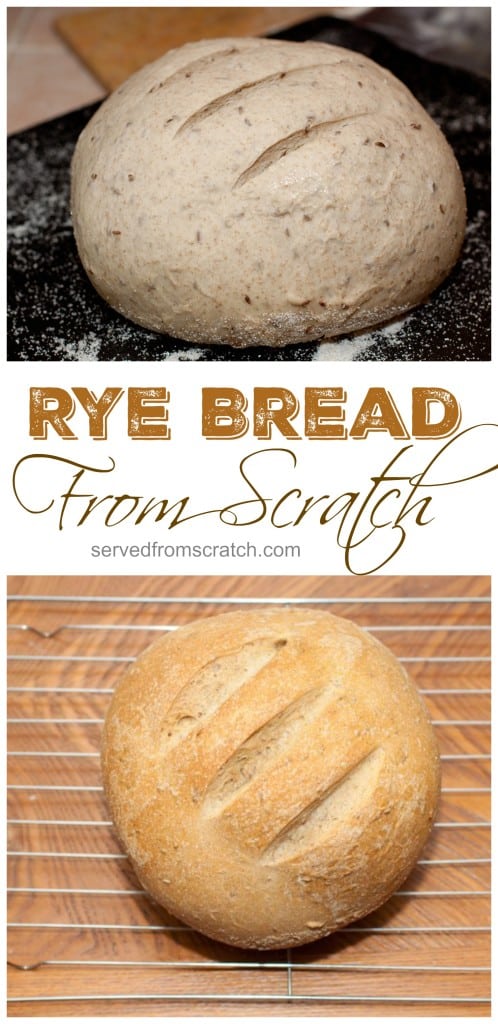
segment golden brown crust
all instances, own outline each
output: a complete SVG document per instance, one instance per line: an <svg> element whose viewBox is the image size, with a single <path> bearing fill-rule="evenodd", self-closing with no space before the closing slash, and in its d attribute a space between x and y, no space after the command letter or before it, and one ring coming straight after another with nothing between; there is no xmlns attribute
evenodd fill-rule
<svg viewBox="0 0 498 1024"><path fill-rule="evenodd" d="M398 887L414 865L430 831L436 812L439 787L439 759L435 738L424 705L397 659L376 639L352 623L323 612L288 609L228 613L182 628L161 638L136 661L115 692L106 721L102 757L105 790L117 832L144 887L174 915L216 939L236 945L261 948L291 946L319 938L377 908Z"/></svg>

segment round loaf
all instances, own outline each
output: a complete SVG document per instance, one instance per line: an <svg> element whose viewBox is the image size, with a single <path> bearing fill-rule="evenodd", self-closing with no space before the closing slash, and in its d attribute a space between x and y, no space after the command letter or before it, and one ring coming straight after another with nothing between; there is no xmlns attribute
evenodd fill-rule
<svg viewBox="0 0 498 1024"><path fill-rule="evenodd" d="M182 46L136 73L101 106L79 138L72 165L72 215L79 254L92 283L111 306L140 325L195 343L277 346L335 336L383 322L421 303L445 279L458 257L465 230L465 195L459 167L441 131L402 83L367 57L332 45L245 38L203 41Z"/></svg>
<svg viewBox="0 0 498 1024"><path fill-rule="evenodd" d="M274 609L223 614L182 628L161 638L135 662L115 691L105 723L102 760L105 791L117 833L144 888L172 914L214 939L242 947L281 948L320 938L379 907L397 888L414 866L434 821L439 791L439 758L434 734L423 703L399 662L382 644L354 624L323 612Z"/></svg>

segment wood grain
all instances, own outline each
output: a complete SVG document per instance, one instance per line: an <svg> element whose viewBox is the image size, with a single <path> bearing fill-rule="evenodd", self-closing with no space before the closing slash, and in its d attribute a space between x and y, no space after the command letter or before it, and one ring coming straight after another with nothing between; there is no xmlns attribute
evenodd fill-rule
<svg viewBox="0 0 498 1024"><path fill-rule="evenodd" d="M220 7L180 8L168 7L142 8L98 8L64 15L56 20L57 30L100 81L109 89L114 89L130 75L144 65L158 58L168 50L196 40L235 36L257 36L280 30L317 15L333 13L331 8L290 7L264 8L238 7L226 8Z"/></svg>
<svg viewBox="0 0 498 1024"><path fill-rule="evenodd" d="M9 689L8 693L9 991L11 1016L488 1016L489 1012L490 764L490 618L489 579L480 577L339 577L215 577L11 577L8 583ZM101 789L99 766L100 731L113 689L128 663L164 629L226 610L234 600L267 599L327 599L329 609L369 628L401 658L427 701L443 755L443 789L437 823L416 869L387 904L352 928L300 949L263 954L224 947L184 927L143 894L115 838Z"/></svg>

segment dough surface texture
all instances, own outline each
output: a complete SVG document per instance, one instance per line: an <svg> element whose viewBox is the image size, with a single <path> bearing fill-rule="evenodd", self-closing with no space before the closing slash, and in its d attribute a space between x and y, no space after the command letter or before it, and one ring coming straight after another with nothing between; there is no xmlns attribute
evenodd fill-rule
<svg viewBox="0 0 498 1024"><path fill-rule="evenodd" d="M106 720L102 756L104 787L117 833L144 888L175 917L214 939L237 946L267 949L299 945L326 935L375 910L402 884L419 857L435 817L439 791L439 757L432 727L421 699L397 659L380 642L354 624L326 613L295 609L274 609L222 614L166 634L137 659L115 691Z"/></svg>
<svg viewBox="0 0 498 1024"><path fill-rule="evenodd" d="M212 40L187 44L140 70L103 103L79 138L72 164L72 217L79 254L92 283L110 305L137 324L197 344L266 345L275 346L336 336L389 320L424 301L447 276L458 257L465 231L465 196L458 164L441 131L402 83L367 57L333 45L245 38Z"/></svg>

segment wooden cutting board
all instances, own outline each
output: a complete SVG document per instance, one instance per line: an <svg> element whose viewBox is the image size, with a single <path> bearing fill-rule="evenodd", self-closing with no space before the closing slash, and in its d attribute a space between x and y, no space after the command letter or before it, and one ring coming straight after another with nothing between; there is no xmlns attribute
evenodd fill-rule
<svg viewBox="0 0 498 1024"><path fill-rule="evenodd" d="M280 30L317 15L333 13L334 9L326 8L292 7L288 8L216 7L185 8L167 7L119 8L101 8L62 16L56 22L57 30L100 81L110 90L115 88L131 74L147 63L156 59L168 50L190 41L215 37L259 35Z"/></svg>

